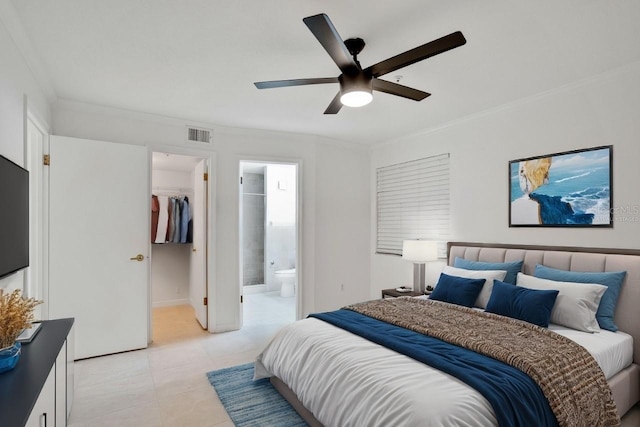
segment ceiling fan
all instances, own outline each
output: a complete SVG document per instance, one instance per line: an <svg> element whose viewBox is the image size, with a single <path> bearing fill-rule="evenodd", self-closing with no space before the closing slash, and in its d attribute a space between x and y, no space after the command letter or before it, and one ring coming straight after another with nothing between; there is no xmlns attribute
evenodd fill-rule
<svg viewBox="0 0 640 427"><path fill-rule="evenodd" d="M363 69L358 61L357 56L365 46L364 40L360 38L350 38L343 42L328 16L325 13L303 18L303 21L334 61L342 73L337 77L296 79L259 82L253 83L259 89L318 84L335 83L340 83L340 90L323 114L337 114L343 105L357 107L368 104L373 99L372 90L383 92L413 100L419 101L431 95L425 92L377 78L391 72L465 44L466 40L460 30L375 64Z"/></svg>

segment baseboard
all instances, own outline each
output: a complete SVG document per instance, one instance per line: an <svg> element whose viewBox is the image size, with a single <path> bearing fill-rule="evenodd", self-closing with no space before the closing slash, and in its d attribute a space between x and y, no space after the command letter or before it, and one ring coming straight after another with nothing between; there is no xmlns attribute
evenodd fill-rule
<svg viewBox="0 0 640 427"><path fill-rule="evenodd" d="M178 300L173 300L161 301L153 302L152 305L153 308L162 307L172 306L183 305L190 305L190 303L189 299L176 299Z"/></svg>

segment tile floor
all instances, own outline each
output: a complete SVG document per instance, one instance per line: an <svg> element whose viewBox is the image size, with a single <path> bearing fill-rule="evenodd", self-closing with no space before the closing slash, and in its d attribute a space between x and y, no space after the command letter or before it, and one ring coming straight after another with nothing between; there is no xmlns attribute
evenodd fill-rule
<svg viewBox="0 0 640 427"><path fill-rule="evenodd" d="M294 298L281 298L278 294L263 293L245 296L244 311L244 327L239 331L217 334L210 334L202 329L195 319L192 307L180 306L156 308L153 313L154 343L147 349L77 361L75 367L77 385L70 418L70 427L159 427L163 426L182 427L233 427L232 423L205 375L209 371L253 361L262 348L281 327L295 319Z"/></svg>
<svg viewBox="0 0 640 427"><path fill-rule="evenodd" d="M148 349L78 361L75 365L77 384L70 420L70 427L201 427L233 427L232 423L204 374L212 370L251 362L277 330L294 319L295 309L291 299L281 299L278 294L263 293L245 296L244 326L242 330L212 335L202 330L195 319L190 305L153 309L154 342ZM637 404L623 419L622 427L640 427L640 408Z"/></svg>

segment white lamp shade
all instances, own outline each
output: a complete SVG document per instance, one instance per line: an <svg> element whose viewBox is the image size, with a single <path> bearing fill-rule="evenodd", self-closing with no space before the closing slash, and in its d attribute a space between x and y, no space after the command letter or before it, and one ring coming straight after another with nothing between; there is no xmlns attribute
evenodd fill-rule
<svg viewBox="0 0 640 427"><path fill-rule="evenodd" d="M340 99L342 104L349 107L360 107L368 104L372 101L373 97L371 92L365 91L355 90L342 94Z"/></svg>
<svg viewBox="0 0 640 427"><path fill-rule="evenodd" d="M404 240L403 245L402 258L406 260L419 263L438 260L438 246L436 241L422 240Z"/></svg>
<svg viewBox="0 0 640 427"><path fill-rule="evenodd" d="M368 104L373 100L372 91L372 78L363 73L359 73L354 75L344 74L339 76L341 98L339 99L344 106L353 107L360 107Z"/></svg>

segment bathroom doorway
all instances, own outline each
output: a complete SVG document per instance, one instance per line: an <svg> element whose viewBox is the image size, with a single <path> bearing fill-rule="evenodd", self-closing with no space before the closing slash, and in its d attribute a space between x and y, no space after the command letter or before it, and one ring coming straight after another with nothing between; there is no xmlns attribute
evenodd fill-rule
<svg viewBox="0 0 640 427"><path fill-rule="evenodd" d="M240 166L240 241L242 313L241 322L243 327L251 326L272 327L275 331L285 324L295 321L297 317L297 304L299 299L298 276L298 164L268 163L253 161L241 161Z"/></svg>

